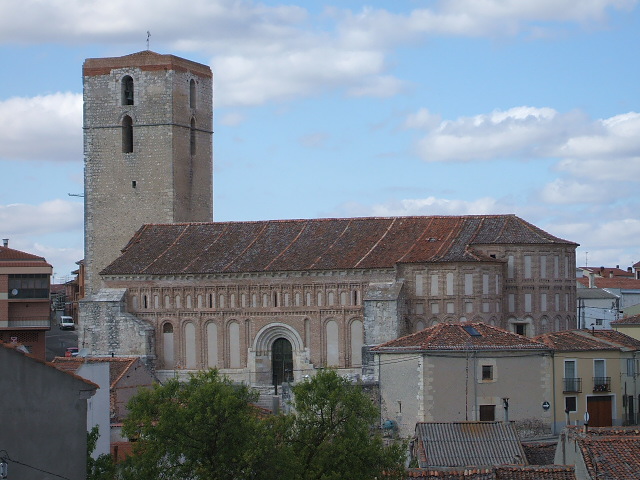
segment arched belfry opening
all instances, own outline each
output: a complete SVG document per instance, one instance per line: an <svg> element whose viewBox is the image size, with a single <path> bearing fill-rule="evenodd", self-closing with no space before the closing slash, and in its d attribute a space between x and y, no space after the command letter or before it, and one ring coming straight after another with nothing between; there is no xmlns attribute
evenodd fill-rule
<svg viewBox="0 0 640 480"><path fill-rule="evenodd" d="M134 87L133 78L127 75L122 78L121 85L121 104L126 106L127 105L134 105Z"/></svg>
<svg viewBox="0 0 640 480"><path fill-rule="evenodd" d="M279 385L283 383L293 381L293 355L291 342L285 338L281 337L273 342L271 353L272 376L274 385Z"/></svg>

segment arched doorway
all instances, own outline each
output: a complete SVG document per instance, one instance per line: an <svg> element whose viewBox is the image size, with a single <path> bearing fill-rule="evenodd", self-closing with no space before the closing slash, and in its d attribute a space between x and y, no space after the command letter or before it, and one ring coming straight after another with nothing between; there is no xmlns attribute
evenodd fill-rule
<svg viewBox="0 0 640 480"><path fill-rule="evenodd" d="M278 385L293 380L293 363L292 346L290 342L285 338L280 337L273 342L272 349L272 366L273 384Z"/></svg>

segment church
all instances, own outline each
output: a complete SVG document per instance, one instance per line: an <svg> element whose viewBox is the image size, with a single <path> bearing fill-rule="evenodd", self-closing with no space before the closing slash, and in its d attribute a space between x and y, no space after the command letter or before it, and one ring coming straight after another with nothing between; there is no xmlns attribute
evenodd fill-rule
<svg viewBox="0 0 640 480"><path fill-rule="evenodd" d="M439 323L482 322L528 336L576 327L575 243L556 237L514 215L433 216L311 219L232 222L213 222L213 74L207 66L177 57L145 51L127 56L84 61L85 231L86 298L80 303L80 346L95 356L139 356L163 379L215 366L233 380L260 386L300 380L322 367L336 367L342 375L375 380L370 348Z"/></svg>

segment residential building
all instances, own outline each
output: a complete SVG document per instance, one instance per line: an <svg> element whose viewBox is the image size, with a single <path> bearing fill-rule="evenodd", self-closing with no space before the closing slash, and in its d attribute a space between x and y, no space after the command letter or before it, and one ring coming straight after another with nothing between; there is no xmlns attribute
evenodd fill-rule
<svg viewBox="0 0 640 480"><path fill-rule="evenodd" d="M553 362L553 376L555 383L553 405L555 418L554 431L559 432L563 426L582 422L586 412L590 416L589 424L595 426L609 426L636 423L638 408L636 400L640 391L637 385L637 357L640 350L640 341L613 330L597 330L575 330L544 334L533 338L546 344L554 351Z"/></svg>
<svg viewBox="0 0 640 480"><path fill-rule="evenodd" d="M599 288L617 296L619 300L617 307L621 313L631 313L630 309L637 309L640 304L640 279L635 278L635 275L630 271L625 273L621 270L624 274L620 274L616 269L604 269L596 271L600 273L592 272L588 273L587 275L577 279L579 288ZM585 326L589 329L589 324Z"/></svg>
<svg viewBox="0 0 640 480"><path fill-rule="evenodd" d="M182 58L146 51L122 57L86 60L84 64L85 212L86 297L79 302L80 344L94 356L140 356L163 379L214 366L237 381L266 386L299 379L321 367L331 366L353 376L372 375L367 348L442 322L482 321L529 336L575 326L575 242L560 239L513 215L323 219L212 223L212 74L208 67Z"/></svg>
<svg viewBox="0 0 640 480"><path fill-rule="evenodd" d="M625 316L615 321L611 322L611 327L615 330L625 334L635 339L640 340L640 314L634 314L636 315Z"/></svg>
<svg viewBox="0 0 640 480"><path fill-rule="evenodd" d="M128 414L127 405L131 398L144 388L151 388L156 381L155 377L137 357L56 357L52 363L56 368L74 373L99 385L105 396L106 401L101 397L99 406L95 400L94 411L88 422L88 429L97 424L100 426L100 435L96 450L97 454L112 453L114 459L121 459L120 455L131 451L130 441L122 436L122 423Z"/></svg>
<svg viewBox="0 0 640 480"><path fill-rule="evenodd" d="M3 244L0 248L0 342L20 344L35 357L44 361L46 356L45 333L50 329L51 317L50 288L50 279L52 272L52 266L42 257L9 248L9 239L4 239Z"/></svg>
<svg viewBox="0 0 640 480"><path fill-rule="evenodd" d="M611 329L611 323L618 319L620 315L619 310L620 297L606 290L599 288L585 288L579 283L576 291L578 314L578 324L579 328Z"/></svg>
<svg viewBox="0 0 640 480"><path fill-rule="evenodd" d="M8 458L8 479L39 480L46 478L86 479L87 451L87 421L88 403L99 386L76 375L59 370L32 355L23 353L25 349L21 346L0 343L0 395L2 407L0 411L0 447L3 458Z"/></svg>
<svg viewBox="0 0 640 480"><path fill-rule="evenodd" d="M552 363L551 350L545 344L496 327L480 323L451 324L442 323L410 335L387 342L372 349L379 382L382 419L397 425L399 435L406 437L412 434L416 422L513 421L524 437L550 434L553 420L550 404L553 398Z"/></svg>
<svg viewBox="0 0 640 480"><path fill-rule="evenodd" d="M639 479L640 465L640 435L637 427L595 428L589 425L588 427L578 426L571 426L564 429L560 436L556 452L555 464L574 465L576 479L581 480L616 479Z"/></svg>

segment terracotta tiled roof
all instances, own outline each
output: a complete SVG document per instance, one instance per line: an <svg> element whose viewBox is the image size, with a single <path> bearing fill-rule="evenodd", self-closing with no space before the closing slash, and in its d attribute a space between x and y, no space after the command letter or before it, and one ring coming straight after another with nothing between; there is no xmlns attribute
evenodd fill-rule
<svg viewBox="0 0 640 480"><path fill-rule="evenodd" d="M490 216L450 216L281 220L250 222L230 222L144 225L125 247L123 254L101 273L105 275L263 272L343 269L392 268L398 263L463 261L497 261L474 250L475 245L498 244L576 244L556 237L513 215Z"/></svg>
<svg viewBox="0 0 640 480"><path fill-rule="evenodd" d="M583 270L593 273L602 277L608 277L612 276L617 277L634 277L633 273L626 270L621 269L618 266L614 267L579 267Z"/></svg>
<svg viewBox="0 0 640 480"><path fill-rule="evenodd" d="M496 467L496 480L576 480L574 466L548 465L541 465L539 466L502 466Z"/></svg>
<svg viewBox="0 0 640 480"><path fill-rule="evenodd" d="M640 314L636 315L621 318L617 320L611 322L611 325L636 325L640 324Z"/></svg>
<svg viewBox="0 0 640 480"><path fill-rule="evenodd" d="M46 266L50 266L43 257L24 252L7 247L0 246L0 265L4 266L9 263L13 266L30 266L36 264L39 266L45 265Z"/></svg>
<svg viewBox="0 0 640 480"><path fill-rule="evenodd" d="M597 288L625 289L632 290L640 290L640 280L634 279L636 278L622 277L606 278L594 277L594 283ZM577 282L587 287L589 286L589 281L588 277L582 277L577 279Z"/></svg>
<svg viewBox="0 0 640 480"><path fill-rule="evenodd" d="M53 361L54 366L62 370L71 371L76 372L84 363L110 363L110 387L114 388L118 382L127 371L130 368L139 360L137 357L55 357Z"/></svg>
<svg viewBox="0 0 640 480"><path fill-rule="evenodd" d="M574 438L581 451L588 470L592 478L633 479L639 478L640 468L640 430L636 427L605 427L603 428L590 428L587 434L577 429L569 430L569 434Z"/></svg>
<svg viewBox="0 0 640 480"><path fill-rule="evenodd" d="M593 336L590 330L569 330L544 334L534 337L534 340L542 342L551 348L557 351L590 351L613 350L620 350L620 345L613 345L604 338L604 335L600 335L600 338Z"/></svg>
<svg viewBox="0 0 640 480"><path fill-rule="evenodd" d="M557 440L552 442L540 443L522 443L527 459L530 465L550 465L554 463L555 453L557 445Z"/></svg>
<svg viewBox="0 0 640 480"><path fill-rule="evenodd" d="M420 468L408 469L406 472L406 478L420 478L428 480L496 480L494 468L490 467L477 468L475 467L469 467L467 468Z"/></svg>
<svg viewBox="0 0 640 480"><path fill-rule="evenodd" d="M416 436L418 444L418 464L421 468L444 467L488 466L514 464L527 465L527 460L513 423L495 422L418 422L416 426Z"/></svg>
<svg viewBox="0 0 640 480"><path fill-rule="evenodd" d="M483 323L441 323L416 333L384 343L373 348L374 351L383 352L399 352L411 350L417 351L442 350L549 350L548 346L538 341Z"/></svg>
<svg viewBox="0 0 640 480"><path fill-rule="evenodd" d="M574 466L546 465L544 466L508 466L486 467L473 467L449 469L442 468L412 469L407 470L406 478L420 478L428 480L575 480Z"/></svg>
<svg viewBox="0 0 640 480"><path fill-rule="evenodd" d="M590 333L597 338L602 339L620 345L621 347L628 348L634 350L640 350L640 341L623 333L619 332L615 330L606 329L604 330L595 330Z"/></svg>

